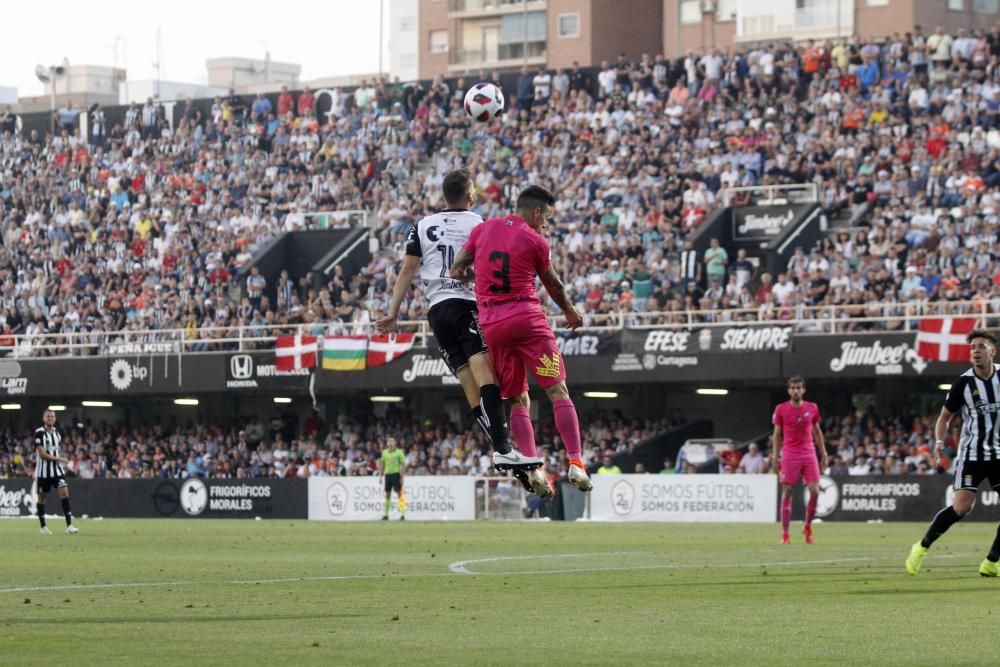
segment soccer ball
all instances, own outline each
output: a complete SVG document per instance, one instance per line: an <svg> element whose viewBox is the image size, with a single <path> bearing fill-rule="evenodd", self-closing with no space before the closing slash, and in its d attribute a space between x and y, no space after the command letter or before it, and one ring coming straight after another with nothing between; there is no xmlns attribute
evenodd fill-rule
<svg viewBox="0 0 1000 667"><path fill-rule="evenodd" d="M467 113L475 122L486 122L499 116L504 111L504 96L499 86L486 82L481 82L472 86L465 95L464 106Z"/></svg>

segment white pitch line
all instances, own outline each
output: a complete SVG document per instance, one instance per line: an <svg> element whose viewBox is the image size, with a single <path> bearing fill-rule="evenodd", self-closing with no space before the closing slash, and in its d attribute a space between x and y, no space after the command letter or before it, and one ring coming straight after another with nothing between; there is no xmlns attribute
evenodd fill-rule
<svg viewBox="0 0 1000 667"><path fill-rule="evenodd" d="M175 586L232 585L236 586L304 582L363 580L385 578L414 578L443 577L459 575L478 576L518 576L583 573L607 571L629 571L671 569L697 569L707 567L730 568L777 567L800 565L834 564L853 562L891 560L887 558L870 557L776 562L751 564L745 563L717 564L708 563L696 564L672 564L637 566L620 566L519 571L481 572L468 571L464 566L473 563L519 560L565 558L604 555L620 555L656 552L599 552L572 554L546 554L530 556L512 556L459 561L450 564L448 572L345 575L248 580L185 581L78 584L0 588L0 593L47 592L74 590L90 590L124 588L151 588Z"/></svg>
<svg viewBox="0 0 1000 667"><path fill-rule="evenodd" d="M449 564L449 570L456 574L476 574L466 569L466 565L475 563L505 561L514 560L528 560L562 558L570 558L594 556L629 555L648 554L658 552L646 551L631 551L627 552L602 552L580 553L556 554L525 555L496 557L459 561Z"/></svg>
<svg viewBox="0 0 1000 667"><path fill-rule="evenodd" d="M885 560L885 558L867 557L815 560L782 561L752 564L745 563L719 564L706 563L694 564L671 564L636 566L620 566L564 569L553 570L514 571L485 573L469 571L465 566L471 563L493 562L527 557L499 557L455 562L449 565L449 570L456 574L480 576L498 576L579 573L605 571L651 570L664 569L696 569L708 567L727 568L777 567L795 565L836 564L840 563ZM606 555L606 552L599 554L567 554L538 556L534 558L554 558L599 555Z"/></svg>

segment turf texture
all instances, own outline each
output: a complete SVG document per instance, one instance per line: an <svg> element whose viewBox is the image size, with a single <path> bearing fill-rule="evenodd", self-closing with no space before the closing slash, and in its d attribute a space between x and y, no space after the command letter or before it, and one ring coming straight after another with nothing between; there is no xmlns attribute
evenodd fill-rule
<svg viewBox="0 0 1000 667"><path fill-rule="evenodd" d="M776 525L710 525L531 522L419 523L415 522L329 523L291 521L135 520L79 521L80 535L65 535L61 522L50 521L55 535L40 537L36 521L0 521L0 664L23 665L332 665L628 665L983 665L997 662L996 622L1000 619L1000 580L980 578L976 570L994 536L994 525L959 523L936 544L917 578L904 574L903 561L924 524L819 524L815 545L807 546L795 531L792 546L779 546Z"/></svg>

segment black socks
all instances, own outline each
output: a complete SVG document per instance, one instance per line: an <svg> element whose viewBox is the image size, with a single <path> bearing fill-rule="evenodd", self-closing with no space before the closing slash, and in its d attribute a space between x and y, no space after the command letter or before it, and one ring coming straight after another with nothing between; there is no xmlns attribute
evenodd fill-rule
<svg viewBox="0 0 1000 667"><path fill-rule="evenodd" d="M480 387L480 404L483 416L488 424L491 442L494 450L502 454L510 453L511 448L508 438L508 426L504 412L500 389L496 384L491 384Z"/></svg>
<svg viewBox="0 0 1000 667"><path fill-rule="evenodd" d="M937 513L921 543L924 548L928 548L945 532L955 523L959 521L962 517L958 515L952 507L948 506Z"/></svg>

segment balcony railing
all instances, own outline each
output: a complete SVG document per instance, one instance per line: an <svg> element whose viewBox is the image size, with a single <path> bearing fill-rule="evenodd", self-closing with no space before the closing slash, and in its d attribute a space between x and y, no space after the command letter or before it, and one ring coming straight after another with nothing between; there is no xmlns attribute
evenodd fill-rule
<svg viewBox="0 0 1000 667"><path fill-rule="evenodd" d="M453 13L458 12L505 12L519 9L523 10L526 4L528 10L536 10L546 4L545 0L503 0L449 0L448 5L448 11Z"/></svg>
<svg viewBox="0 0 1000 667"><path fill-rule="evenodd" d="M822 335L838 335L857 329L863 331L915 331L923 319L960 316L977 318L981 327L995 326L1000 318L1000 297L970 301L941 301L879 302L842 306L808 306L765 308L639 312L624 311L585 316L584 330L610 332L627 329L644 330L653 329L678 330L767 325L793 327L797 332ZM29 357L103 356L150 354L193 354L207 352L273 349L275 337L296 334L323 336L374 334L371 323L335 323L295 325L206 327L193 334L183 329L104 332L28 334L0 337L0 356L20 358ZM426 320L399 322L400 331L415 332L414 347L425 348L430 332ZM550 318L551 326L560 331L562 318Z"/></svg>
<svg viewBox="0 0 1000 667"><path fill-rule="evenodd" d="M449 63L453 66L500 66L525 62L523 42L506 45L500 45L494 49L452 49ZM528 51L527 62L532 65L543 64L547 54L545 41L527 42Z"/></svg>

